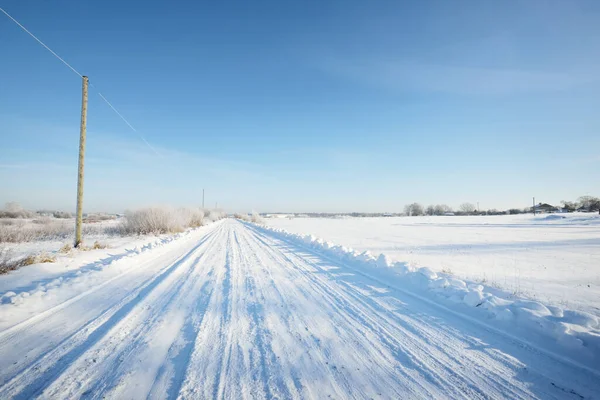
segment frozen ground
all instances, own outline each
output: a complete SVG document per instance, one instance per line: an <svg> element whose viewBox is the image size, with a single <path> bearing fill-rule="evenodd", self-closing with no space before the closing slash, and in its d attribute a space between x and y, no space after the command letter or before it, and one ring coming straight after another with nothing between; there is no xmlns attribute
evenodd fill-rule
<svg viewBox="0 0 600 400"><path fill-rule="evenodd" d="M446 271L460 278L483 282L488 285L499 287L509 292L559 306L577 309L600 315L600 216L593 214L570 214L495 216L451 217L346 218L342 219L299 218L293 219L266 219L267 225L297 233L309 234L362 251L368 250L376 256L383 252L395 261L401 261L416 267L427 267L438 272Z"/></svg>
<svg viewBox="0 0 600 400"><path fill-rule="evenodd" d="M226 398L231 399L300 398L470 398L597 398L600 390L598 319L547 308L537 302L503 303L489 295L481 308L472 300L483 294L480 288L467 288L425 270L400 274L383 257L376 261L366 255L357 255L337 246L233 220L224 220L171 239L156 240L152 245L112 252L109 257L45 280L43 274L14 281L11 275L0 276L0 366L0 398ZM437 288L465 300L457 303L439 298L435 293L418 289L434 282L446 284ZM520 327L526 320L546 326L553 334L544 335ZM483 318L495 309L502 318L492 320ZM574 339L556 342L555 337ZM557 337L556 327L564 328Z"/></svg>

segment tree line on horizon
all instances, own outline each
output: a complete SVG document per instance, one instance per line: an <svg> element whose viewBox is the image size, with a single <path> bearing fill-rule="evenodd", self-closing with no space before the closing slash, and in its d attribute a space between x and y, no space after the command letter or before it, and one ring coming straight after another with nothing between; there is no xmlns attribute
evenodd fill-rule
<svg viewBox="0 0 600 400"><path fill-rule="evenodd" d="M490 210L478 210L474 204L466 202L461 204L456 211L446 204L430 205L426 207L419 203L415 202L404 206L404 214L408 216L419 216L428 215L428 216L453 214L454 215L494 215L531 213L534 207L526 207L521 209L513 208L506 210L488 209ZM562 210L566 212L582 211L585 212L600 212L600 198L592 196L581 196L575 201L561 201Z"/></svg>

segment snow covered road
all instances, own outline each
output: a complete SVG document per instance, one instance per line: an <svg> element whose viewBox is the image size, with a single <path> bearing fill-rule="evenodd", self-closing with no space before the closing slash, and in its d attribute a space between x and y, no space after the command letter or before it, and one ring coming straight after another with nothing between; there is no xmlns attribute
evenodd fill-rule
<svg viewBox="0 0 600 400"><path fill-rule="evenodd" d="M270 235L267 231L233 220L224 220L194 234L191 239L172 243L168 250L127 258L132 267L0 331L0 398L188 398L210 399L215 398L338 398L548 398L587 399L600 397L600 375L443 310L408 293L391 288L290 241Z"/></svg>

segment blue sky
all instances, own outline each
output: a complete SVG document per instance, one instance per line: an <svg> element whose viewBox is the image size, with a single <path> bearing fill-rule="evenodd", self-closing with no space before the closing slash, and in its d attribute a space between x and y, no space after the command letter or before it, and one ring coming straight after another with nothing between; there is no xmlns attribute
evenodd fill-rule
<svg viewBox="0 0 600 400"><path fill-rule="evenodd" d="M588 194L599 195L600 133L600 3L596 1L355 1L157 2L3 0L1 6L89 79L160 153L156 154L90 89L85 204L86 211L116 211L153 204L199 205L204 187L208 206L217 202L228 210L291 211L400 211L408 202L459 204L468 200L485 208L525 207L533 196L551 203ZM74 209L81 88L81 79L0 13L0 134L3 142L0 157L0 202L18 201L30 208Z"/></svg>

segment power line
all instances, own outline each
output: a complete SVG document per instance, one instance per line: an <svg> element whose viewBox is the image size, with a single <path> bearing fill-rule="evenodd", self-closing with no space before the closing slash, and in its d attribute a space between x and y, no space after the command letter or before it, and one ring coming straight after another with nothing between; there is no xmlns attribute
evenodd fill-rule
<svg viewBox="0 0 600 400"><path fill-rule="evenodd" d="M71 70L81 78L84 76L68 63L48 46L32 33L7 12L2 8L0 6L0 11L6 15L10 19L46 49L59 60ZM150 144L141 133L138 132L128 121L108 100L90 81L90 86L92 86L103 101L118 115L133 132L137 134L142 141L157 155L160 156L160 153L152 146Z"/></svg>
<svg viewBox="0 0 600 400"><path fill-rule="evenodd" d="M150 144L127 120L106 98L93 84L90 85L95 88L98 94L115 113L126 123L129 128L137 134L140 138L156 155L161 156L159 152L152 146Z"/></svg>
<svg viewBox="0 0 600 400"><path fill-rule="evenodd" d="M80 73L62 58L44 43L32 33L28 30L14 18L10 14L0 7L0 10L23 30L33 38L64 64L69 68L81 78L84 76Z"/></svg>

